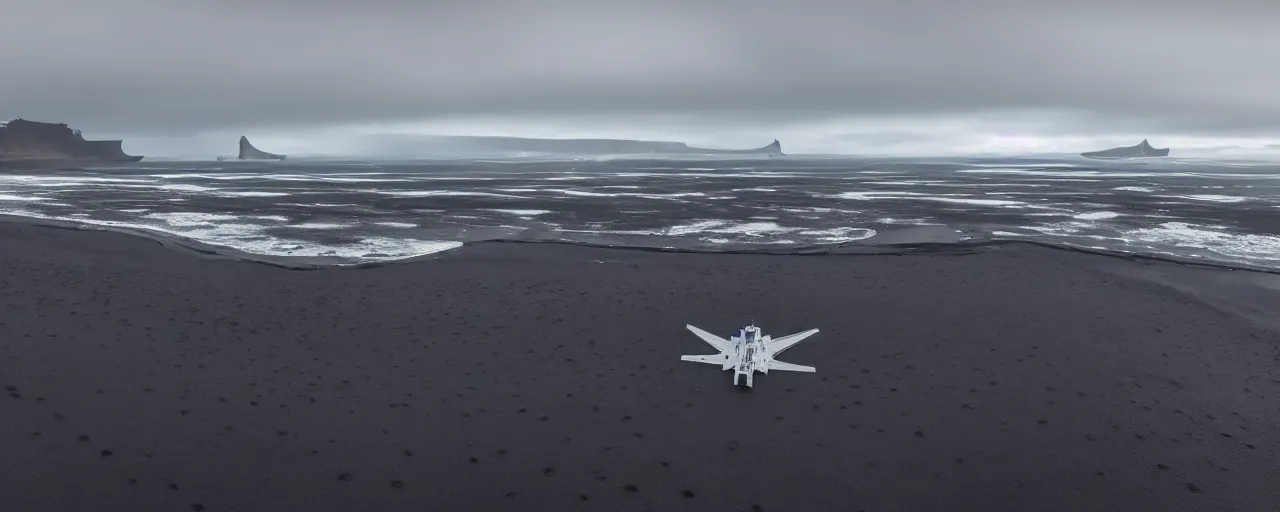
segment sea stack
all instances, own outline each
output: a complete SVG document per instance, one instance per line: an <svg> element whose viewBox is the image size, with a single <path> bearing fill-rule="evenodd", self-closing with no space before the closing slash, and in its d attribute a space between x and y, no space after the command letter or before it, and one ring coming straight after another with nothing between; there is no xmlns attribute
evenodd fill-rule
<svg viewBox="0 0 1280 512"><path fill-rule="evenodd" d="M1160 157L1168 156L1169 152L1169 148L1158 149L1151 146L1146 138L1138 145L1126 147L1122 147L1099 151L1080 153L1084 157L1100 159L1118 159L1137 158Z"/></svg>
<svg viewBox="0 0 1280 512"><path fill-rule="evenodd" d="M143 157L123 153L121 140L90 141L84 139L80 131L69 128L68 124L39 122L17 118L0 124L0 164L52 164L68 162L139 162Z"/></svg>
<svg viewBox="0 0 1280 512"><path fill-rule="evenodd" d="M249 141L246 136L242 136L239 140L239 149L238 160L284 160L287 156L264 152L254 147Z"/></svg>

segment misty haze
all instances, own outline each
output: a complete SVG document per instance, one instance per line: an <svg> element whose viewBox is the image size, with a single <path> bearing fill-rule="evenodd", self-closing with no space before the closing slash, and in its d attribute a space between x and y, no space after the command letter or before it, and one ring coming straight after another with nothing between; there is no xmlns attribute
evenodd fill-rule
<svg viewBox="0 0 1280 512"><path fill-rule="evenodd" d="M304 7L276 0L171 3L135 0L108 3L62 0L13 2L0 22L0 42L17 50L0 54L0 115L63 122L108 138L126 138L126 149L151 156L202 156L227 146L200 134L248 134L290 153L358 153L341 145L346 130L387 128L448 134L677 140L712 147L752 146L776 137L798 152L856 154L1079 152L1152 138L1181 148L1258 147L1279 142L1280 70L1259 63L1280 61L1280 37L1274 29L1275 8L1266 2L1045 2L916 0L900 2L653 1L596 3L575 1L455 3L378 0L356 4L321 2Z"/></svg>
<svg viewBox="0 0 1280 512"><path fill-rule="evenodd" d="M0 500L15 510L768 510L1270 510L1280 494L1280 93L1280 4L1255 1L850 0L453 1L13 0L0 11L0 216L0 414L10 431L0 443Z"/></svg>

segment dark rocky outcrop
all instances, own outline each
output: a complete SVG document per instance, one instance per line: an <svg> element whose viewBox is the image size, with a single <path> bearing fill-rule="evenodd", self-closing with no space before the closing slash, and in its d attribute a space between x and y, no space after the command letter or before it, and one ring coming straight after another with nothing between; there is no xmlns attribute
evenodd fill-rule
<svg viewBox="0 0 1280 512"><path fill-rule="evenodd" d="M246 136L242 136L239 140L239 148L238 159L243 160L284 160L287 156L264 152L254 147L249 141Z"/></svg>
<svg viewBox="0 0 1280 512"><path fill-rule="evenodd" d="M1142 142L1134 146L1122 147L1099 151L1081 153L1082 156L1090 158L1107 159L1116 159L1135 158L1158 157L1168 156L1169 152L1169 148L1158 149L1152 147L1145 138Z"/></svg>
<svg viewBox="0 0 1280 512"><path fill-rule="evenodd" d="M66 123L50 123L31 121L19 118L0 124L0 164L35 164L69 162L138 162L144 157L129 155L123 152L121 140L91 141L85 140L79 130L70 129Z"/></svg>

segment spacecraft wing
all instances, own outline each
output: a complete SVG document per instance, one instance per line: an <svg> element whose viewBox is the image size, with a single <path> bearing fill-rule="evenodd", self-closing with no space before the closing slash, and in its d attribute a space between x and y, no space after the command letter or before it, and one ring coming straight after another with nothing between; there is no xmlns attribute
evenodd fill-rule
<svg viewBox="0 0 1280 512"><path fill-rule="evenodd" d="M692 325L686 325L687 329L693 333L720 352L729 353L733 350L732 345L729 341Z"/></svg>
<svg viewBox="0 0 1280 512"><path fill-rule="evenodd" d="M816 368L812 366L805 366L773 360L768 362L768 369L771 371L786 371L816 373Z"/></svg>
<svg viewBox="0 0 1280 512"><path fill-rule="evenodd" d="M713 355L684 355L680 357L682 361L694 362L712 364L723 366L728 357L724 354L715 354Z"/></svg>
<svg viewBox="0 0 1280 512"><path fill-rule="evenodd" d="M819 332L819 329L812 329L785 336L771 340L765 347L771 356L776 356L786 350L807 338Z"/></svg>

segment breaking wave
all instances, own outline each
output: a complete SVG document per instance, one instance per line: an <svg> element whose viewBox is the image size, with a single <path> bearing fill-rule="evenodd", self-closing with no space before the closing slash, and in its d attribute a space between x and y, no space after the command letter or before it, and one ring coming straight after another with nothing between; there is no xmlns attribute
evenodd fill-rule
<svg viewBox="0 0 1280 512"><path fill-rule="evenodd" d="M842 159L784 159L768 162L669 162L634 160L588 161L469 161L422 163L283 163L224 166L189 162L46 172L0 172L0 213L162 236L194 245L271 259L349 265L412 259L485 241L549 242L680 251L800 253L912 243L959 244L1011 241L1176 258L1252 268L1280 268L1280 167L1218 168L1190 163L1145 163L1130 170L1117 163L1099 167L1077 162L927 162Z"/></svg>

